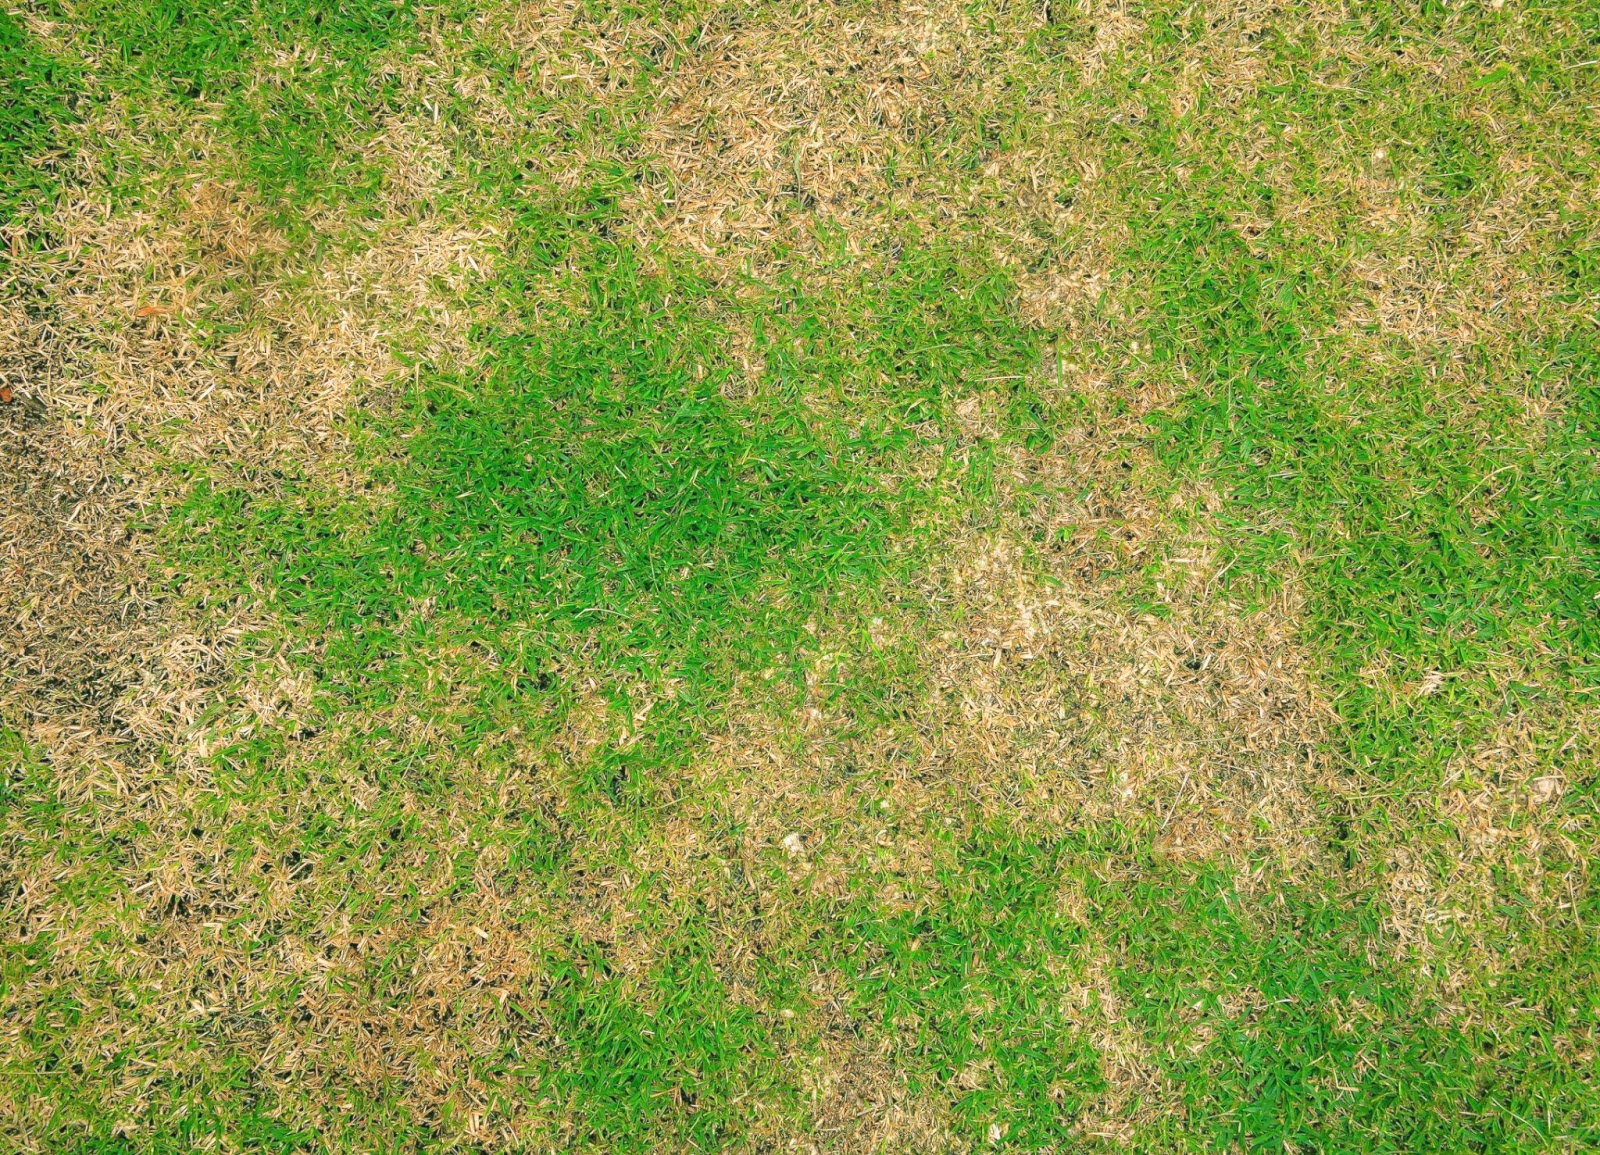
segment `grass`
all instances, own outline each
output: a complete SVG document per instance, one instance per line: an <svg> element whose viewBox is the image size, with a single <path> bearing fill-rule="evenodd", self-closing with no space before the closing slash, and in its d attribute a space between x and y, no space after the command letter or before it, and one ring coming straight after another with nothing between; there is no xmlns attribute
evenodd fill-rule
<svg viewBox="0 0 1600 1155"><path fill-rule="evenodd" d="M126 98L174 113L177 124L197 114L218 120L239 144L238 173L287 203L281 219L292 227L310 207L330 201L370 201L372 170L351 157L373 134L394 99L394 81L373 63L415 24L415 15L403 4L321 2L180 4L157 0L151 3L74 4L61 10L85 32L86 46Z"/></svg>
<svg viewBox="0 0 1600 1155"><path fill-rule="evenodd" d="M92 621L135 665L105 709L43 707L83 671L49 654L8 666L4 713L0 1125L19 1150L866 1149L1582 1150L1596 1141L1595 675L1597 567L1594 15L1586 6L1070 7L825 8L574 5L541 13L348 3L191 7L63 4L0 23L0 50L19 63L4 106L8 212L44 236L93 236L17 264L69 350L31 439L94 434L127 492L131 590L157 614L152 634ZM178 195L201 180L228 189L240 220L199 226ZM299 389L332 365L353 382L326 428ZM350 329L375 334L389 360L306 359ZM136 291L183 307L126 318ZM47 603L22 576L17 621ZM245 401L212 415L215 387Z"/></svg>
<svg viewBox="0 0 1600 1155"><path fill-rule="evenodd" d="M1530 742L1531 771L1585 780L1583 738L1559 706L1589 692L1596 586L1592 404L1596 346L1589 290L1571 279L1591 238L1560 208L1541 242L1503 259L1547 294L1518 326L1494 326L1444 342L1340 326L1340 266L1384 241L1362 237L1351 205L1344 251L1310 250L1290 237L1248 243L1219 225L1244 182L1167 138L1158 146L1195 169L1194 184L1143 229L1156 347L1168 350L1201 385L1162 428L1163 451L1178 469L1203 469L1231 494L1225 518L1240 545L1234 575L1273 578L1292 554L1310 593L1304 629L1340 718L1340 756L1373 799L1350 817L1382 840L1412 842L1443 876L1457 869L1459 827L1436 811L1429 795L1463 776L1462 753L1517 727L1549 728ZM1387 133L1415 138L1394 163L1396 195L1415 203L1433 259L1447 267L1445 292L1463 292L1488 273L1484 253L1454 256L1463 221L1517 178L1499 165L1580 179L1592 163L1573 123L1543 110L1564 107L1570 76L1547 57L1523 58L1496 71L1491 33L1465 21L1458 34L1478 53L1471 92L1506 83L1495 106L1542 122L1510 148L1403 70L1378 67L1361 78L1364 90L1393 93L1377 118L1354 107L1346 128L1375 152ZM1562 1020L1561 1001L1583 1000L1595 959L1577 894L1557 920L1527 919L1522 897L1540 870L1537 854L1495 869L1481 908L1496 925L1513 995ZM1550 57L1575 52L1589 31L1557 21L1539 33ZM1274 119L1291 124L1308 97L1291 82L1269 98ZM1439 35L1425 16L1392 24L1397 41Z"/></svg>
<svg viewBox="0 0 1600 1155"><path fill-rule="evenodd" d="M603 656L637 674L698 666L709 646L725 647L729 604L748 606L739 628L741 661L765 662L769 629L789 644L817 599L867 579L890 563L888 536L912 531L930 495L881 483L920 441L906 415L936 411L976 372L1024 365L1034 343L1008 314L1005 279L964 269L958 253L908 252L883 284L863 287L850 320L861 342L848 361L820 345L827 322L799 291L771 300L757 342L772 379L756 396L731 404L725 394L736 370L718 363L728 335L690 312L710 295L693 273L646 275L636 252L602 243L567 260L582 296L559 314L547 309L519 325L507 315L531 289L518 273L503 274L495 290L509 302L483 365L428 381L391 425L366 431L374 443L404 442L408 453L373 479L395 496L375 521L369 500L307 514L287 501L221 513L213 490L185 517L207 527L203 548L237 564L268 566L285 609L368 635L425 598L441 613L515 624L517 631L548 639L530 669L591 637ZM888 388L859 392L833 412L807 413L808 396L854 390L853 373L886 381ZM971 295L942 299L937 290L965 279Z"/></svg>
<svg viewBox="0 0 1600 1155"><path fill-rule="evenodd" d="M9 12L0 15L0 55L7 79L0 106L5 132L0 144L0 172L3 176L0 210L8 226L49 196L54 186L52 167L60 161L56 126L71 120L77 92L71 68L40 48Z"/></svg>

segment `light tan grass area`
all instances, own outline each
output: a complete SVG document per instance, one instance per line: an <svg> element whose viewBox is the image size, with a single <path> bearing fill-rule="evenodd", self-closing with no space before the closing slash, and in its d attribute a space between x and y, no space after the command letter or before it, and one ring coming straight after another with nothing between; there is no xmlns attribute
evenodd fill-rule
<svg viewBox="0 0 1600 1155"><path fill-rule="evenodd" d="M1540 710L1507 720L1453 757L1444 782L1433 797L1414 801L1410 825L1433 834L1429 841L1413 840L1389 847L1382 871L1387 920L1399 951L1437 971L1449 995L1520 964L1518 958L1492 946L1504 919L1500 907L1510 889L1541 924L1564 923L1592 882L1592 825L1586 816L1557 806L1569 783L1556 765L1567 757L1580 766L1600 752L1600 715L1594 707ZM1425 680L1414 692L1435 693L1437 683Z"/></svg>
<svg viewBox="0 0 1600 1155"><path fill-rule="evenodd" d="M1034 76L1021 67L1016 47L1041 21L1041 9L1017 4L977 20L964 5L936 1L871 5L806 4L781 9L758 21L729 20L705 30L691 60L678 68L657 99L639 148L649 165L648 179L631 201L635 234L697 251L712 271L735 282L740 275L771 276L779 266L805 264L810 278L827 275L814 265L821 229L838 230L850 252L868 261L892 230L913 222L933 233L972 226L1000 259L1018 266L1043 254L1083 219L1083 208L1061 194L1076 181L1080 159L1092 169L1093 151L1058 106L1072 69ZM958 153L982 146L971 136L978 112L1012 115L1021 105L1038 129L1028 147L993 152L978 175L959 171ZM1097 42L1083 51L1087 61L1107 47Z"/></svg>
<svg viewBox="0 0 1600 1155"><path fill-rule="evenodd" d="M896 811L921 811L951 789L1031 834L1084 823L1115 821L1149 830L1164 853L1180 859L1221 859L1241 866L1266 851L1290 872L1315 864L1313 788L1329 782L1319 752L1333 714L1314 691L1296 636L1297 598L1286 583L1266 603L1247 610L1219 592L1220 571L1207 540L1185 540L1144 482L1150 465L1138 443L1143 415L1162 400L1152 391L1114 416L1110 383L1075 380L1055 388L1103 387L1102 412L1076 426L1048 456L1012 449L998 475L998 525L951 540L943 562L902 598L903 619L879 618L870 625L873 645L888 653L907 645L917 654L921 692L910 728L917 736L858 734L851 719L828 714L828 687L847 642L818 637L806 705L792 718L775 718L726 739L724 750L748 775L738 793L742 816L771 843L793 828L817 784L835 780L837 764L876 769L897 785ZM1149 610L1129 609L1150 565L1158 566ZM1017 513L1016 495L1029 486L1051 494L1049 500ZM1205 505L1206 494L1180 491L1169 505ZM851 791L843 788L834 801L842 811Z"/></svg>
<svg viewBox="0 0 1600 1155"><path fill-rule="evenodd" d="M1557 319L1562 297L1552 271L1535 272L1540 263L1532 259L1560 233L1559 209L1577 206L1552 203L1549 185L1519 157L1507 155L1500 162L1513 176L1491 201L1483 205L1447 247L1430 238L1421 214L1396 209L1386 222L1387 245L1358 259L1353 270L1368 295L1351 308L1344 324L1348 332L1398 336L1416 345L1441 349L1503 346L1517 334L1535 331ZM1376 200L1376 208L1399 199L1391 180L1382 174L1358 181L1362 197ZM1379 173L1385 172L1386 157L1372 162Z"/></svg>
<svg viewBox="0 0 1600 1155"><path fill-rule="evenodd" d="M619 158L611 118L635 118L651 83L652 65L669 73L694 54L691 44L706 29L687 12L676 25L621 9L596 9L577 0L558 0L547 4L510 3L485 5L463 29L440 20L423 31L428 45L427 55L396 62L391 71L427 101L442 93L465 101L467 118L481 154L503 153L515 156L539 182L535 195L551 188L569 192L597 178L597 166L637 158L637 148ZM528 99L509 98L473 61L473 49L515 56L513 79Z"/></svg>
<svg viewBox="0 0 1600 1155"><path fill-rule="evenodd" d="M747 734L733 741L747 785L738 791L742 815L775 844L789 831L823 820L804 814L819 783L838 779L837 765L878 769L895 782L897 811L937 811L947 789L977 800L985 812L1037 833L1088 823L1116 820L1152 832L1163 852L1180 859L1219 859L1241 863L1265 850L1291 871L1314 862L1311 786L1323 774L1316 751L1328 718L1299 667L1291 615L1282 603L1247 615L1203 603L1204 579L1172 594L1170 618L1128 614L1112 590L1081 580L1062 589L1026 572L1008 542L989 538L934 590L936 632L923 640L925 695L918 705L915 746L853 734L849 718L830 716L820 696L793 721L809 739L797 757L775 730L771 742L755 745ZM842 782L826 811L849 809L855 792ZM820 653L816 685L821 692L834 668Z"/></svg>

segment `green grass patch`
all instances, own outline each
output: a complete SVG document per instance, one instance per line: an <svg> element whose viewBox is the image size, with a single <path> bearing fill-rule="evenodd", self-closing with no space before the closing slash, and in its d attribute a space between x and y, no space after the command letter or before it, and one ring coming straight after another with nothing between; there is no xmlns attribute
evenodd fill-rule
<svg viewBox="0 0 1600 1155"><path fill-rule="evenodd" d="M379 129L385 117L401 113L400 83L393 70L379 67L380 58L416 44L417 12L404 0L227 0L213 4L176 0L136 0L130 4L84 0L61 7L85 38L103 85L135 102L163 102L184 114L217 120L238 155L239 175L256 185L277 211L277 223L303 233L305 210L319 204L337 204L370 212L384 174L363 155L363 146ZM131 158L145 163L161 153Z"/></svg>
<svg viewBox="0 0 1600 1155"><path fill-rule="evenodd" d="M56 169L60 161L60 127L75 120L81 85L73 67L44 51L18 19L8 12L0 11L0 224L8 224L39 208L48 206L58 185Z"/></svg>
<svg viewBox="0 0 1600 1155"><path fill-rule="evenodd" d="M320 498L254 499L203 484L178 521L176 545L196 564L264 573L280 609L328 633L328 673L371 680L394 657L422 663L452 629L501 648L507 676L530 682L577 651L616 675L684 680L690 693L792 646L812 614L919 562L934 522L985 498L981 445L957 462L950 435L927 432L978 379L1029 366L1036 340L1015 321L1010 281L950 248L912 240L877 282L820 302L796 285L782 287L749 310L763 378L747 383L726 352L729 337L717 297L690 269L645 274L638 253L602 240L569 258L573 299L484 336L481 364L468 373L427 376L389 424L372 425L361 436L379 452L373 480L387 496L332 503ZM500 300L511 303L538 290L514 271L499 280ZM406 612L426 600L448 625L429 624ZM914 480L910 470L931 461L933 474ZM730 384L751 394L729 400Z"/></svg>

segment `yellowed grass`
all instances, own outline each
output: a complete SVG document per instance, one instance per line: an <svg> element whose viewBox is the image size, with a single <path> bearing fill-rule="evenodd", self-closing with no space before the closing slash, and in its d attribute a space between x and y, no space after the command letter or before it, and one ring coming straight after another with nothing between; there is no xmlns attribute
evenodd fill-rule
<svg viewBox="0 0 1600 1155"><path fill-rule="evenodd" d="M8 708L43 720L35 679L61 685L92 676L118 683L101 721L125 736L171 741L196 716L204 699L205 670L220 663L218 640L155 636L130 644L141 623L159 633L150 534L129 529L158 522L173 493L161 467L172 462L205 461L249 487L270 489L286 471L308 472L339 488L357 482L342 462L341 420L352 405L379 400L403 349L437 361L459 353L467 318L448 304L491 264L492 234L429 220L396 221L352 252L308 262L274 229L244 191L215 179L176 173L150 192L151 208L119 212L103 199L68 199L47 223L57 241L49 250L13 261L0 320L0 377L16 391L19 415L4 428L30 469L10 472L6 543L17 579L0 589L0 620L20 632L7 653L28 655L5 689ZM41 631L92 640L101 657L53 667ZM216 326L237 330L220 348L204 336ZM133 130L114 121L95 126L95 135Z"/></svg>
<svg viewBox="0 0 1600 1155"><path fill-rule="evenodd" d="M778 265L815 255L819 227L837 228L865 258L898 222L917 221L934 230L985 217L984 231L1003 253L1038 250L1041 241L1026 226L1039 217L1069 221L1072 213L1053 200L1062 187L1057 153L1041 148L996 155L977 181L954 178L946 157L923 158L916 146L976 109L1001 102L1008 48L1037 26L1041 13L1025 5L1005 10L1005 27L979 29L963 5L935 2L862 6L811 4L709 30L692 58L666 84L640 146L652 176L631 203L637 235L697 252L725 276L771 274ZM1043 124L1054 121L1052 86L1039 82L1030 97Z"/></svg>

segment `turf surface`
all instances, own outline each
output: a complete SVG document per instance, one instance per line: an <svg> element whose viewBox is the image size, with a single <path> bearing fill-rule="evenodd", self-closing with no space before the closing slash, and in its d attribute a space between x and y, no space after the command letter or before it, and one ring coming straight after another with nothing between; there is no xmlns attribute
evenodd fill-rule
<svg viewBox="0 0 1600 1155"><path fill-rule="evenodd" d="M1600 1140L1595 785L1600 516L1595 170L1600 20L1590 5L719 6L61 3L0 15L0 210L17 222L5 372L34 404L4 411L29 447L82 436L115 464L80 505L127 486L128 570L55 582L157 607L136 645L115 614L78 625L19 530L3 721L0 1126L22 1151L940 1149L1584 1150ZM49 613L137 657L103 699L71 689L91 674L27 635ZM1265 637L1243 674L1193 699L1229 635ZM350 379L327 426L293 395L337 366ZM222 189L225 216L201 218L197 189ZM1267 689L1282 650L1292 691ZM246 400L214 419L216 387Z"/></svg>

